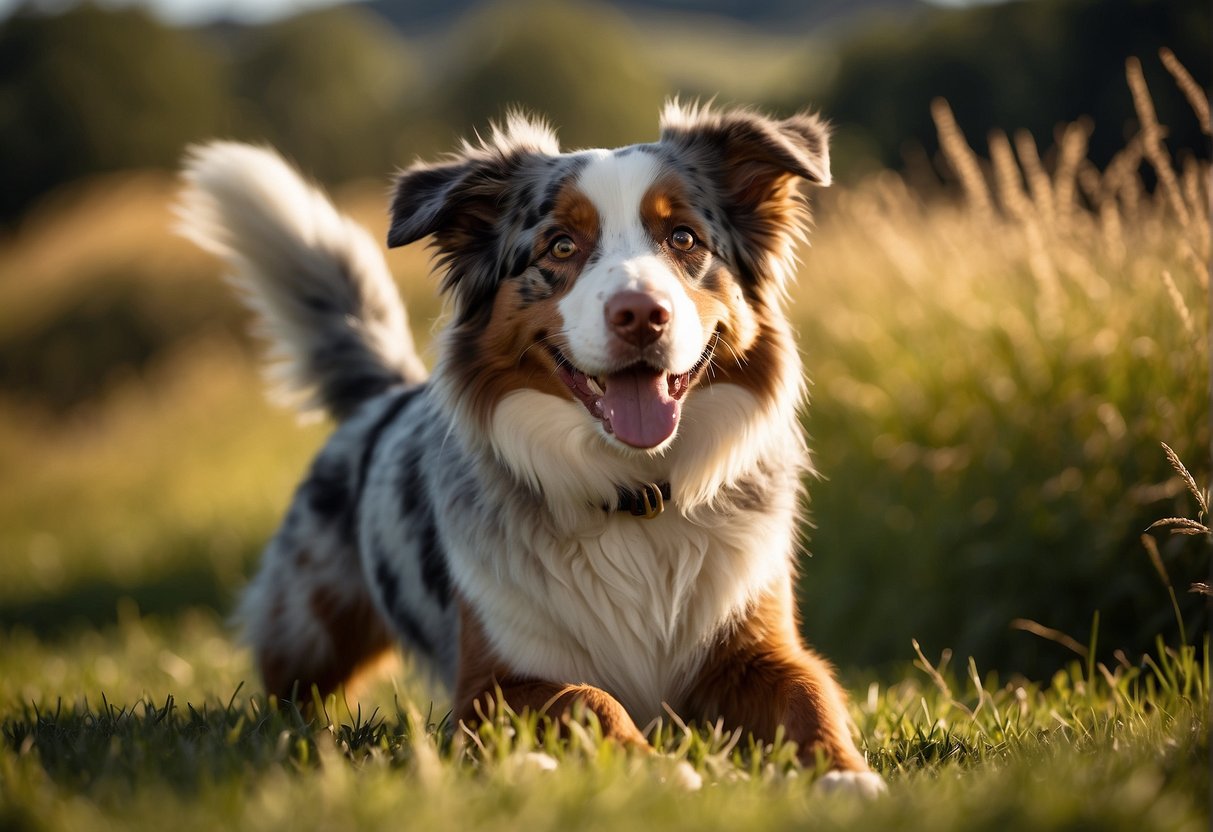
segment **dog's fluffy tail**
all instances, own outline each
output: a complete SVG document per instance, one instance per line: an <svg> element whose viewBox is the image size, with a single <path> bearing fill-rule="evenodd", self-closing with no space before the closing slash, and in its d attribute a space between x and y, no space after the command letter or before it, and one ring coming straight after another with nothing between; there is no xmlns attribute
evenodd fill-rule
<svg viewBox="0 0 1213 832"><path fill-rule="evenodd" d="M270 343L278 394L305 412L323 409L340 421L361 403L394 385L422 382L427 373L415 350L402 303L380 249L364 229L337 211L328 199L271 150L230 142L216 142L190 148L184 163L185 188L178 206L181 233L227 262L230 278L258 318L260 331Z"/></svg>

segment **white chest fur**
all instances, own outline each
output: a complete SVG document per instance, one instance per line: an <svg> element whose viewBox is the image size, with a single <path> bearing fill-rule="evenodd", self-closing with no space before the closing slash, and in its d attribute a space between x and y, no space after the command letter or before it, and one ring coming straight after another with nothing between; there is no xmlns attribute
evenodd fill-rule
<svg viewBox="0 0 1213 832"><path fill-rule="evenodd" d="M536 548L475 567L473 576L462 570L460 583L470 589L494 648L517 672L559 682L592 684L612 692L639 722L661 715L663 701L676 705L700 667L713 637L761 591L788 574L788 545L773 542L787 537L786 524L769 517L754 516L745 524L708 529L670 511L651 522L625 515L605 516L598 531L560 540L539 534Z"/></svg>
<svg viewBox="0 0 1213 832"><path fill-rule="evenodd" d="M494 436L497 450L516 471L524 465L547 496L548 510L504 512L495 525L493 541L471 533L456 535L450 553L453 578L480 616L497 655L519 673L556 682L593 684L614 694L640 723L662 714L663 701L676 707L703 661L714 638L764 590L789 578L796 497L790 492L774 503L722 517L705 505L692 506L694 494L704 489L704 480L730 476L742 466L734 453L714 461L694 434L712 423L708 420L684 419L685 446L696 451L680 460L676 446L672 458L625 460L597 453L603 440L585 429L588 421L568 403L527 391L499 404ZM660 468L684 475L674 484L673 506L654 520L593 509L614 496L614 482L642 482ZM710 474L688 469L691 458L720 469ZM743 399L721 387L716 407ZM731 423L743 436L751 426L744 418Z"/></svg>

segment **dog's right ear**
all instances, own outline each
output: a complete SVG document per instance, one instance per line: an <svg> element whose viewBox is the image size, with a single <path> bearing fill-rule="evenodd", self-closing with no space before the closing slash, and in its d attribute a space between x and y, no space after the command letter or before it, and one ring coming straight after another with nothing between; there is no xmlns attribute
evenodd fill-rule
<svg viewBox="0 0 1213 832"><path fill-rule="evenodd" d="M553 132L541 122L511 113L503 125L494 125L489 137L474 145L466 142L458 153L436 164L418 162L399 174L391 207L391 221L387 239L389 247L403 246L431 235L441 255L439 263L447 267L441 288L454 294L460 311L476 308L493 295L526 205L527 198L533 198L537 179L560 150Z"/></svg>
<svg viewBox="0 0 1213 832"><path fill-rule="evenodd" d="M432 235L434 245L441 254L436 263L447 268L441 282L441 290L455 297L457 320L470 310L482 308L495 292L500 277L504 240L509 234L507 210L513 201L511 191L516 185L516 174L522 162L521 155L475 152L438 164L417 163L400 174L391 207L391 222L387 240L389 247L402 246Z"/></svg>
<svg viewBox="0 0 1213 832"><path fill-rule="evenodd" d="M393 248L409 244L437 232L447 225L454 214L460 184L470 172L470 161L462 160L443 164L431 165L419 162L400 174L397 180L391 207L391 223L387 240L388 246Z"/></svg>
<svg viewBox="0 0 1213 832"><path fill-rule="evenodd" d="M391 224L388 236L388 247L399 247L433 234L440 249L448 253L467 251L468 243L474 247L495 231L510 187L518 184L520 172L534 161L560 154L559 144L552 130L541 121L517 112L510 112L502 124L493 124L489 136L477 144L465 143L458 153L437 164L417 162L398 176L391 209Z"/></svg>

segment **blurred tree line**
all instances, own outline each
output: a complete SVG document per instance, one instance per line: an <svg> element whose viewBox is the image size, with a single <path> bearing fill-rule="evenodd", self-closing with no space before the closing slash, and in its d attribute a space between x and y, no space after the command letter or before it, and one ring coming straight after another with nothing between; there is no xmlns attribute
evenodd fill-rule
<svg viewBox="0 0 1213 832"><path fill-rule="evenodd" d="M656 134L656 109L667 95L735 97L727 87L668 82L669 61L651 27L667 27L671 38L694 45L699 17L641 19L608 6L542 0L474 6L462 15L416 31L397 29L370 6L343 5L264 25L174 29L136 8L113 10L82 3L54 16L23 8L0 25L0 223L10 224L44 192L86 174L132 167L173 167L189 141L218 136L267 141L281 148L312 174L324 181L383 175L418 156L440 152L516 103L550 116L568 147L649 140ZM935 95L948 97L966 134L978 141L991 127L1029 128L1045 146L1056 124L1089 114L1095 120L1091 157L1098 165L1124 144L1133 116L1123 79L1123 60L1131 54L1150 58L1166 44L1206 87L1209 81L1210 8L1204 0L1022 0L999 5L925 10L881 19L876 12L828 38L799 17L804 37L785 31L771 41L790 67L758 104L786 111L813 105L838 124L837 165L842 175L936 151L928 104ZM1181 98L1155 61L1146 61L1161 120L1172 126L1171 143L1207 153ZM751 69L734 54L737 77Z"/></svg>

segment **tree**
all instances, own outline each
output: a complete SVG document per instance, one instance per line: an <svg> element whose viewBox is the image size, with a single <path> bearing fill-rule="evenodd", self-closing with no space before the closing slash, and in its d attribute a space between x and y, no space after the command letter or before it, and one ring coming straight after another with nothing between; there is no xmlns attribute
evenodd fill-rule
<svg viewBox="0 0 1213 832"><path fill-rule="evenodd" d="M559 131L564 146L609 146L652 140L657 138L657 115L666 90L659 71L648 64L627 35L626 22L604 7L539 0L491 7L464 24L454 53L449 82L440 84L433 95L434 105L445 113L445 120L461 132L484 126L489 119L500 117L507 106L518 106L547 117Z"/></svg>
<svg viewBox="0 0 1213 832"><path fill-rule="evenodd" d="M244 32L236 42L234 70L238 100L235 131L243 136L264 140L288 154L311 174L330 181L364 175L382 175L399 163L397 144L412 88L413 76L403 40L388 26L371 13L352 7L336 7L294 17Z"/></svg>
<svg viewBox="0 0 1213 832"><path fill-rule="evenodd" d="M132 167L174 166L185 143L215 133L223 123L226 106L222 66L219 56L194 34L165 27L141 9L105 11L86 3L55 17L22 10L0 25L0 182L0 221L11 220L41 194L59 184L88 173Z"/></svg>

